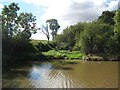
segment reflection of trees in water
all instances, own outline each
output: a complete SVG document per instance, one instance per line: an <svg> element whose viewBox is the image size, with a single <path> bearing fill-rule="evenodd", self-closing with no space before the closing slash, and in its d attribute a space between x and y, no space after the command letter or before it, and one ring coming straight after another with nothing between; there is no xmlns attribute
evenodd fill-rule
<svg viewBox="0 0 120 90"><path fill-rule="evenodd" d="M78 64L67 64L61 65L61 68L55 68L57 69L52 68L52 63L48 63L38 64L34 63L33 67L28 69L22 68L13 69L9 72L6 72L6 76L4 76L3 83L5 88L6 87L19 87L36 88L71 88L69 87L78 88L86 88L97 87L95 88L103 87L112 88L117 87L117 79L118 81L117 74L117 68L118 70L117 62L104 62L100 61L102 62L82 62Z"/></svg>

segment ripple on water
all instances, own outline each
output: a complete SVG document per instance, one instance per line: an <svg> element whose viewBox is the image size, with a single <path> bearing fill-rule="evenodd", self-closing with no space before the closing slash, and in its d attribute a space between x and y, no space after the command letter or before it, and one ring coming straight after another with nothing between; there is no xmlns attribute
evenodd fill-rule
<svg viewBox="0 0 120 90"><path fill-rule="evenodd" d="M26 72L27 74L27 76L20 73L20 71L21 70L22 72L22 69L18 69L19 71L19 72L14 73L13 71L6 73L5 78L4 76L3 82L5 85L5 87L17 87L34 88L92 88L101 88L99 87L106 88L117 88L118 86L118 63L116 62L82 62L78 64L72 64L66 65L63 67L73 68L71 69L53 69L51 63L45 63L38 65L40 64L35 64ZM11 78L8 76L16 74L14 78L13 77ZM9 81L13 80L12 81L12 82ZM16 82L18 83L15 83ZM15 84L17 85L14 85Z"/></svg>

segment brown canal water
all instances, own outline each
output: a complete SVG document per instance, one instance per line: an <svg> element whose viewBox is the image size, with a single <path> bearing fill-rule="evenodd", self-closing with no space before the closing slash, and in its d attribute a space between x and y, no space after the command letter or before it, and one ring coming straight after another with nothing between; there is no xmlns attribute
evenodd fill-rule
<svg viewBox="0 0 120 90"><path fill-rule="evenodd" d="M8 71L3 73L2 84L3 84L3 88L118 88L118 62L109 61L104 61L96 62L98 61L93 62L87 61L85 62L81 61L78 63L74 63L61 65L59 68L53 68L53 64L50 62L42 62L44 63L38 62L29 62L31 63L24 64L20 67L12 68Z"/></svg>

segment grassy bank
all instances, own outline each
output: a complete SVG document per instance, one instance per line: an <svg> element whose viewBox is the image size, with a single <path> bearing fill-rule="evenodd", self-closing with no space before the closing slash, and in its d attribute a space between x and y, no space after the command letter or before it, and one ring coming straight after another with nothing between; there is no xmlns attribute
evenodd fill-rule
<svg viewBox="0 0 120 90"><path fill-rule="evenodd" d="M79 51L73 51L61 50L55 51L57 50L49 50L51 51L43 52L42 51L42 55L47 59L63 59L67 60L76 59L82 60L93 61L119 61L120 59L119 55L115 55L101 54L90 54L86 55L82 53Z"/></svg>
<svg viewBox="0 0 120 90"><path fill-rule="evenodd" d="M119 60L120 56L118 53L118 55L114 54L116 55L107 54L103 53L104 54L92 54L92 55L90 54L86 55L79 51L75 51L63 50L54 50L56 49L54 45L54 42L50 41L49 45L48 42L45 40L31 40L30 43L36 48L38 52L36 53L34 57L37 59L82 59L90 61L104 61L115 60Z"/></svg>
<svg viewBox="0 0 120 90"><path fill-rule="evenodd" d="M79 51L71 51L61 50L55 51L57 50L51 50L47 52L43 52L41 53L47 57L48 58L49 58L53 59L51 58L56 59L83 59L81 58L85 55Z"/></svg>

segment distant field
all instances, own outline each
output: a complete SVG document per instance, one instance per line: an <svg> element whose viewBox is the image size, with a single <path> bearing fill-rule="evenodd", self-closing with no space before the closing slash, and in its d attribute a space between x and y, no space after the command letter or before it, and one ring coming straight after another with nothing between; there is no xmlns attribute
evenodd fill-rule
<svg viewBox="0 0 120 90"><path fill-rule="evenodd" d="M45 40L33 40L33 39L29 42L32 43L34 45L35 45L41 42L42 43L47 43L49 41Z"/></svg>

